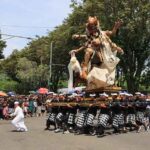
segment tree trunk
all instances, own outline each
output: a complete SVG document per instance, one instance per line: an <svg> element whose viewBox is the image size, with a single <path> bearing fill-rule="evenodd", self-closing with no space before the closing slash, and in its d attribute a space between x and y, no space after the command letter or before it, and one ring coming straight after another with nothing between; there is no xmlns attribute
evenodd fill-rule
<svg viewBox="0 0 150 150"><path fill-rule="evenodd" d="M127 87L129 92L134 93L137 91L138 91L139 87L139 81L131 75L129 75L131 76L126 79L127 83Z"/></svg>

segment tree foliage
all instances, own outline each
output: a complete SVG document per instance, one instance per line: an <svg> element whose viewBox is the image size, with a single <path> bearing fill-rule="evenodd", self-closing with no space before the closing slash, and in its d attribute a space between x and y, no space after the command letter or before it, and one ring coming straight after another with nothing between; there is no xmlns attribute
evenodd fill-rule
<svg viewBox="0 0 150 150"><path fill-rule="evenodd" d="M6 42L2 40L1 39L1 34L0 37L0 59L4 58L3 51L6 46Z"/></svg>
<svg viewBox="0 0 150 150"><path fill-rule="evenodd" d="M8 75L2 72L0 72L0 91L6 91L7 92L15 90L16 91L17 90L18 82L17 82L13 80L8 76L6 76Z"/></svg>

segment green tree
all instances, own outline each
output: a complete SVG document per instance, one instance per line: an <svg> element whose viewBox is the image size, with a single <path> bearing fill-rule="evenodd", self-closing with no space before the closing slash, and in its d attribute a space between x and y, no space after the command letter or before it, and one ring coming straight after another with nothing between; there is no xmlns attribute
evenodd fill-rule
<svg viewBox="0 0 150 150"><path fill-rule="evenodd" d="M48 85L48 74L49 76L48 71L48 65L44 64L46 65L43 64L41 65L39 65L36 69L36 74L34 75L36 80L35 82L37 83L38 81L37 88L43 87L47 87Z"/></svg>
<svg viewBox="0 0 150 150"><path fill-rule="evenodd" d="M22 57L23 55L23 57L27 57L30 60L37 62L38 65L45 64L47 64L49 61L49 54L50 44L49 37L40 37L36 36L38 37L34 40L32 40L29 44L28 42L28 46L23 49Z"/></svg>
<svg viewBox="0 0 150 150"><path fill-rule="evenodd" d="M0 72L0 91L4 91L8 92L11 91L16 91L17 89L18 83L17 82L12 80L9 76L6 76L8 75L2 72Z"/></svg>
<svg viewBox="0 0 150 150"><path fill-rule="evenodd" d="M117 43L123 48L125 53L123 57L122 55L121 61L119 65L123 68L124 75L127 82L127 84L128 90L133 92L137 90L138 90L140 82L142 71L147 67L146 62L150 60L148 58L150 54L150 21L150 12L149 14L150 5L149 0L128 0L124 1L120 0L115 1L113 0L84 0L82 5L81 3L77 5L75 0L74 7L75 12L72 13L75 21L77 16L79 18L82 20L83 16L87 16L83 14L85 13L81 13L79 12L84 12L88 14L89 15L93 15L97 16L100 20L100 24L103 24L102 28L109 29L113 26L113 24L118 18L122 19L124 23L122 28L120 29L119 36L113 38L113 40Z"/></svg>
<svg viewBox="0 0 150 150"><path fill-rule="evenodd" d="M17 64L17 68L16 75L19 80L21 85L22 85L24 92L25 93L30 90L33 90L34 89L36 85L34 84L36 83L35 78L37 65L36 62L31 61L26 58L27 57L23 57L19 59Z"/></svg>
<svg viewBox="0 0 150 150"><path fill-rule="evenodd" d="M3 51L6 46L6 42L1 39L1 33L0 35L0 59L4 58Z"/></svg>
<svg viewBox="0 0 150 150"><path fill-rule="evenodd" d="M17 50L13 50L12 54L1 62L1 67L4 72L11 78L16 81L18 81L18 79L16 75L17 66L18 60L20 57L20 52Z"/></svg>
<svg viewBox="0 0 150 150"><path fill-rule="evenodd" d="M150 91L149 87L150 89L149 84L150 86L150 69L148 68L147 68L142 75L141 79L141 83L140 81L141 85L145 86L145 89L149 89Z"/></svg>
<svg viewBox="0 0 150 150"><path fill-rule="evenodd" d="M47 84L48 80L48 66L46 65L40 65L38 66L36 62L29 60L25 57L23 57L18 60L17 69L17 78L19 79L21 86L22 84L23 89L22 89L24 93L26 93L31 90L35 90L41 87L46 87L48 83Z"/></svg>

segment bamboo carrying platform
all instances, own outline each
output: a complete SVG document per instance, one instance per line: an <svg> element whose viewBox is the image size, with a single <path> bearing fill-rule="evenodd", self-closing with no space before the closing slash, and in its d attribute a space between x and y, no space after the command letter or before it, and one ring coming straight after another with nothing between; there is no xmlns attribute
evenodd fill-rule
<svg viewBox="0 0 150 150"><path fill-rule="evenodd" d="M123 89L120 87L104 87L106 88L102 88L90 90L85 89L84 91L85 93L85 97L82 97L80 102L53 102L49 104L50 107L59 106L68 106L66 107L73 106L71 107L78 106L88 107L91 106L100 106L102 104L107 104L111 102L112 100L111 96L110 98L109 96L107 100L102 100L99 95L100 94L106 92L108 94L112 93L116 93L120 91L121 90ZM90 97L90 94L97 94L93 97Z"/></svg>
<svg viewBox="0 0 150 150"><path fill-rule="evenodd" d="M86 93L94 93L95 91L95 93L99 92L100 93L105 92L109 93L108 92L110 93L111 91L111 93L120 91L121 90L123 89L121 87L117 87L113 86L114 87L107 87L95 89L90 90L86 89L85 90Z"/></svg>
<svg viewBox="0 0 150 150"><path fill-rule="evenodd" d="M96 106L100 106L102 104L107 104L111 101L96 101L98 102L94 101L89 102L87 101L84 101L80 102L76 103L78 102L53 102L49 104L49 107L52 107L57 106L55 107L60 106L72 107L79 106L85 107Z"/></svg>
<svg viewBox="0 0 150 150"><path fill-rule="evenodd" d="M99 97L99 94L106 92L107 94L116 93L122 90L122 88L120 87L115 86L111 87L106 87L95 89L90 90L86 89L84 90L85 92L86 97L89 97L89 95L94 93L95 95L96 93L96 97Z"/></svg>

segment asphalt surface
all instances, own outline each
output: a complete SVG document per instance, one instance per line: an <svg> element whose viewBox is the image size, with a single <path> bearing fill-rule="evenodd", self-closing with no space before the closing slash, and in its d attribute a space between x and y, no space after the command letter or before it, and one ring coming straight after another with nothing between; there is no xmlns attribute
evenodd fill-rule
<svg viewBox="0 0 150 150"><path fill-rule="evenodd" d="M44 131L45 125L45 117L32 117L34 118L29 118L25 119L25 122L29 130L28 132L24 132L20 133L16 132L12 132L13 128L10 122L10 120L8 121L0 121L0 150L150 150L150 131L147 132L143 131L140 133L131 132L129 133L116 135L114 134L105 136L101 138L97 138L96 136L78 135L70 134L55 133L52 131Z"/></svg>

